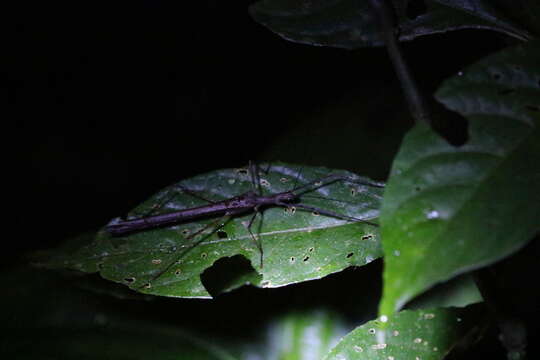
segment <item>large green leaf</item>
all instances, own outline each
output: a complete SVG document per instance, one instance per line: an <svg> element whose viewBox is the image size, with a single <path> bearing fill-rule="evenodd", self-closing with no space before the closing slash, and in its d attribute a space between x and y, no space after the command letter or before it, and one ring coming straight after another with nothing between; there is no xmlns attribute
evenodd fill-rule
<svg viewBox="0 0 540 360"><path fill-rule="evenodd" d="M254 19L287 40L310 45L339 47L351 49L370 46L381 46L383 37L376 23L368 0L263 0L253 5L250 9L251 14ZM498 11L488 0L425 0L426 8L418 14L412 14L407 9L407 1L395 1L400 41L408 41L420 36L468 28L479 29L488 29L505 33L518 38L524 39L532 37L528 32L517 27L502 11Z"/></svg>
<svg viewBox="0 0 540 360"><path fill-rule="evenodd" d="M475 310L470 308L462 309L454 309L411 310L406 310L390 316L383 322L379 320L371 321L357 328L346 336L340 342L328 355L324 360L394 360L404 359L429 360L441 360L459 342L471 334L477 318Z"/></svg>
<svg viewBox="0 0 540 360"><path fill-rule="evenodd" d="M370 262L381 255L378 227L370 223L345 220L295 208L274 207L265 209L262 217L258 215L251 229L258 238L263 250L264 260L262 269L258 246L246 228L253 214L223 219L204 219L168 227L144 231L121 237L112 237L102 229L92 243L68 254L61 254L41 263L46 266L72 268L87 272L100 272L104 278L123 283L143 293L180 297L210 297L199 276L219 259L240 256L249 260L248 269L244 267L237 273L220 272L221 277L228 276L229 282L220 288L228 290L247 282L264 287L278 287L297 282L320 278L353 265L360 266ZM357 219L374 219L378 217L378 210L383 188L366 185L374 182L346 171L317 167L297 166L274 162L271 166L261 165L261 187L265 195L287 191L293 188L334 174L350 178L352 182L337 181L301 195L301 203ZM156 214L208 204L204 199L219 201L253 190L249 172L246 168L218 170L182 181L163 190L132 211L129 216L140 216L158 208ZM218 223L225 225L216 232ZM255 276L253 268L263 276ZM181 190L188 188L192 193Z"/></svg>
<svg viewBox="0 0 540 360"><path fill-rule="evenodd" d="M424 125L418 125L406 137L394 162L381 211L381 232L385 256L384 291L380 308L381 314L388 314L400 308L410 299L436 283L444 281L456 275L494 262L518 250L539 230L540 222L540 93L540 51L538 41L520 47L509 49L484 60L445 82L436 97L449 108L466 116L469 121L469 139L462 147L453 147Z"/></svg>

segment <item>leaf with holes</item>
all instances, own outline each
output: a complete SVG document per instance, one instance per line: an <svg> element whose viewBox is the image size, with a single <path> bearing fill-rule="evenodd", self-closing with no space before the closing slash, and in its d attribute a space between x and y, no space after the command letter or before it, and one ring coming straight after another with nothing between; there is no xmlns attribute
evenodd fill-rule
<svg viewBox="0 0 540 360"><path fill-rule="evenodd" d="M474 334L474 328L477 323L479 311L477 306L463 309L406 310L387 317L384 322L377 320L371 321L357 328L346 336L340 342L324 359L329 360L361 360L415 359L430 360L439 360L444 358L456 344Z"/></svg>
<svg viewBox="0 0 540 360"><path fill-rule="evenodd" d="M449 108L466 116L469 122L469 139L463 146L453 147L424 125L418 125L406 137L394 162L381 211L381 232L385 256L384 289L380 310L382 314L388 314L400 308L413 297L439 282L445 281L459 274L490 264L511 254L523 246L539 231L540 194L540 52L539 42L532 42L527 45L509 49L487 58L445 82L436 97Z"/></svg>
<svg viewBox="0 0 540 360"><path fill-rule="evenodd" d="M232 273L221 268L217 273L220 278L228 277L217 286L219 290L229 290L249 282L260 287L278 287L294 283L323 277L351 266L361 266L381 256L378 227L370 223L345 220L302 209L293 205L289 207L267 207L250 227L258 242L254 241L247 228L253 213L227 218L208 218L161 228L143 231L120 237L113 237L104 230L100 231L92 243L76 251L41 261L42 265L52 267L68 267L87 272L99 272L107 279L124 283L133 289L150 294L181 297L210 297L201 280L201 275L214 264L228 266L227 260L232 261L235 269ZM382 185L349 172L321 167L297 166L273 162L270 166L261 164L260 181L263 194L268 195L288 191L303 184L314 182L332 173L352 180L318 184L317 188L301 195L299 203L357 219L376 220L383 189ZM248 169L224 169L197 176L166 188L133 210L128 216L137 217L152 211L163 213L209 204L204 199L217 202L254 190ZM261 267L259 245L263 248L264 261ZM257 277L253 269L262 275Z"/></svg>
<svg viewBox="0 0 540 360"><path fill-rule="evenodd" d="M335 47L351 49L372 46L381 46L383 37L379 30L368 0L359 1L353 0L263 0L251 6L250 13L255 20L287 40L310 45ZM518 27L506 16L504 11L499 11L487 0L451 0L403 1L394 1L399 29L399 41L408 41L420 36L469 28L476 29L488 29L501 32L520 39L527 39L532 37L527 31Z"/></svg>

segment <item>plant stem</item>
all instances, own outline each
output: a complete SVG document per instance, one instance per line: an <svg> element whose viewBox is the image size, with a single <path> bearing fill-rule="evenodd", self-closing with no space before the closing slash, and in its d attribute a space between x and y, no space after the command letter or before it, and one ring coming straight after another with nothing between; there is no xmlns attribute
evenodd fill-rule
<svg viewBox="0 0 540 360"><path fill-rule="evenodd" d="M397 30L395 22L395 14L393 9L387 0L370 0L371 6L379 19L380 26L382 31L384 42L405 95L411 114L417 123L421 123L432 124L430 114L425 97L421 94L408 66L398 41Z"/></svg>

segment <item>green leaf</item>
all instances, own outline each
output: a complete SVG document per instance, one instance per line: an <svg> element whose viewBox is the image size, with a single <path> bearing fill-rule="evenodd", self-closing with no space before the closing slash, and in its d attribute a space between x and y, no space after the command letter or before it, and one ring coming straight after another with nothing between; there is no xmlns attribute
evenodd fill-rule
<svg viewBox="0 0 540 360"><path fill-rule="evenodd" d="M461 309L405 310L388 317L384 323L378 320L371 321L357 328L346 336L340 342L328 355L324 360L353 360L357 359L368 360L391 360L396 359L437 360L441 359L459 342L468 336L475 324L476 317L472 309Z"/></svg>
<svg viewBox="0 0 540 360"><path fill-rule="evenodd" d="M340 317L328 310L320 309L312 311L293 312L281 317L267 326L266 330L260 332L266 335L263 340L257 344L244 345L239 359L254 359L269 360L273 359L288 360L315 359L322 359L346 332L344 323Z"/></svg>
<svg viewBox="0 0 540 360"><path fill-rule="evenodd" d="M263 0L251 6L250 13L255 20L287 40L304 44L352 49L371 46L381 46L383 38L375 21L369 1L343 0ZM487 0L427 0L425 11L415 15L408 12L406 1L396 1L396 14L400 41L408 41L420 36L469 28L494 30L522 39L528 39L532 35L518 27L500 11L495 8Z"/></svg>
<svg viewBox="0 0 540 360"><path fill-rule="evenodd" d="M378 227L366 222L353 222L296 208L271 207L265 209L262 217L258 215L251 229L258 238L263 249L264 261L261 269L259 248L247 230L252 214L223 219L204 219L163 228L148 230L121 237L112 237L105 230L100 231L93 242L71 254L62 254L41 262L43 266L72 268L87 272L99 272L105 278L128 285L133 289L150 294L180 297L210 297L199 276L218 260L239 255L249 260L252 269L235 272L221 271L221 276L229 276L229 281L221 289L231 289L247 281L262 287L277 287L308 280L320 278L348 267L365 265L381 255ZM331 174L349 177L353 182L336 181L301 195L300 203L358 219L374 219L378 217L378 210L383 188L365 185L374 182L346 171L323 168L272 163L268 170L260 172L261 187L265 195L288 191L294 187L321 179ZM129 216L140 216L149 212L162 213L209 204L204 199L219 201L251 191L253 186L247 169L224 169L197 176L166 188L132 211ZM254 268L262 277L249 274ZM216 231L218 223L224 223L223 227ZM264 170L268 165L259 167Z"/></svg>
<svg viewBox="0 0 540 360"><path fill-rule="evenodd" d="M380 307L381 314L388 314L400 308L410 299L433 285L470 270L490 264L511 254L520 248L538 232L540 207L540 85L540 54L538 41L490 56L444 83L436 97L449 108L463 114L469 121L469 139L462 147L453 147L424 125L418 125L407 135L393 165L381 210L381 229L385 259L383 298Z"/></svg>
<svg viewBox="0 0 540 360"><path fill-rule="evenodd" d="M424 309L440 307L463 307L484 301L477 287L472 275L468 274L464 274L441 284L439 284L425 292L407 304L407 309Z"/></svg>

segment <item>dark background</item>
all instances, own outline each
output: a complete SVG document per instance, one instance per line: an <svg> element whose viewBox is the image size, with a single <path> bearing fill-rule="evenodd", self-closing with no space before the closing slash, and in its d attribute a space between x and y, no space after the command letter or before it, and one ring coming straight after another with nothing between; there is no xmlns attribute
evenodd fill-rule
<svg viewBox="0 0 540 360"><path fill-rule="evenodd" d="M165 186L184 178L214 169L241 166L252 160L276 160L344 168L381 180L385 178L403 135L412 124L385 50L380 48L351 51L312 47L287 42L252 20L246 11L252 2L199 1L191 2L153 0L121 4L106 2L60 2L36 4L22 3L19 8L6 13L9 19L3 67L7 80L7 99L9 108L14 110L7 120L16 125L15 142L7 155L14 153L19 169L13 175L17 191L12 227L18 229L18 239L5 239L4 265L17 265L23 253L56 246L69 237L99 228ZM499 36L488 31L461 31L419 39L404 45L413 69L424 89L431 94L443 79L504 45ZM165 300L169 306L195 306L194 313L213 307L214 314L265 299L275 309L288 306L301 306L303 297L316 298L317 291L331 291L320 303L332 302L332 293L347 293L346 285L357 278L359 270L351 270L322 281L276 290L242 290L218 300L218 305ZM375 264L365 271L376 276L380 273L381 264ZM380 279L374 278L373 291L379 292ZM352 291L348 303L356 296Z"/></svg>
<svg viewBox="0 0 540 360"><path fill-rule="evenodd" d="M45 247L66 237L101 226L113 217L124 214L132 207L161 188L180 179L217 168L243 166L250 160L279 160L345 168L384 180L403 134L412 124L384 48L370 48L353 51L305 46L287 42L252 20L246 11L252 0L241 5L214 1L203 1L187 4L171 1L135 1L123 6L91 2L60 2L37 5L13 12L4 67L8 78L7 96L16 129L17 143L13 148L23 168L17 182L25 185L21 197L24 211L17 212L16 227L29 231L29 237L46 234L39 242ZM405 48L424 89L431 93L443 79L455 73L463 66L499 48L502 44L497 34L481 31L463 31L440 36L431 36L406 44ZM17 245L22 248L35 246L25 241ZM26 216L28 210L37 216Z"/></svg>

